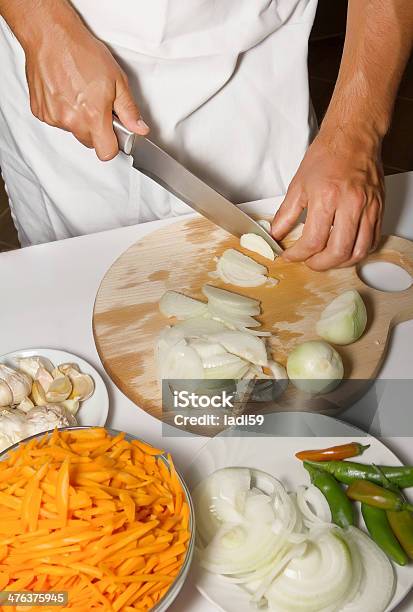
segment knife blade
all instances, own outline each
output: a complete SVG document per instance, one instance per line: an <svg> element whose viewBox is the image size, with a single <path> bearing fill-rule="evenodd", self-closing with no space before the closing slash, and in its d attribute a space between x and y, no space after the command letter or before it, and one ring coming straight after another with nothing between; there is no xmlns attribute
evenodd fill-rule
<svg viewBox="0 0 413 612"><path fill-rule="evenodd" d="M279 256L283 251L282 247L266 232L264 228L235 205L196 176L148 138L131 133L118 119L114 117L113 124L115 133L117 137L120 149L125 153L132 156L134 168L151 178L188 205L194 210L228 232L238 237L248 233L253 233L262 237Z"/></svg>

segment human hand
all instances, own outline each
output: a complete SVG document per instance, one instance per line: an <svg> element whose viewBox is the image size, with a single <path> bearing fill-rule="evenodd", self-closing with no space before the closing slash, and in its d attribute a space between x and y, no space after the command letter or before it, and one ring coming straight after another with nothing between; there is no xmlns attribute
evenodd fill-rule
<svg viewBox="0 0 413 612"><path fill-rule="evenodd" d="M145 136L150 130L141 118L140 113L129 88L127 77L106 46L91 34L75 12L64 7L58 15L53 14L51 19L43 21L43 25L35 30L35 35L28 36L23 43L26 59L26 71L32 113L43 122L70 132L84 145L89 148L94 148L99 159L105 161L114 158L118 152L118 144L112 125L112 112L115 111L122 123L131 131Z"/></svg>
<svg viewBox="0 0 413 612"><path fill-rule="evenodd" d="M348 135L337 129L332 132L322 130L311 145L289 187L285 198L272 223L271 233L276 240L281 240L295 226L302 211L308 209L302 236L293 246L284 252L283 257L288 261L304 261L311 268L319 271L337 267L350 266L362 260L377 247L381 234L381 225L384 203L384 183L380 155L380 145L377 139L366 135Z"/></svg>

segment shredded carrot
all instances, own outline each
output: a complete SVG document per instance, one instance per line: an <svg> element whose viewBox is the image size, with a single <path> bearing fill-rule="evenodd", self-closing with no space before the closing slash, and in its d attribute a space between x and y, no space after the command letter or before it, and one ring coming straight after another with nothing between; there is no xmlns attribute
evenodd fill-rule
<svg viewBox="0 0 413 612"><path fill-rule="evenodd" d="M186 557L191 534L189 528L189 505L171 457L160 456L164 452L140 441L127 441L123 433L112 437L104 428L89 428L84 430L55 431L21 444L0 463L0 590L68 591L68 604L60 611L84 611L98 609L110 612L148 611L159 602L168 590L179 572ZM20 607L9 609L20 612Z"/></svg>

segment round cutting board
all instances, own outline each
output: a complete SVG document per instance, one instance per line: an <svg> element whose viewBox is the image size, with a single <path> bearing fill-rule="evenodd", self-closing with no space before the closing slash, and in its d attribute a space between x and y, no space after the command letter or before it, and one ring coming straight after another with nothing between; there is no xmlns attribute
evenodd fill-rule
<svg viewBox="0 0 413 612"><path fill-rule="evenodd" d="M362 282L355 267L316 273L302 263L285 263L281 257L272 262L240 248L239 240L203 218L190 218L167 226L144 237L129 248L115 261L103 279L97 294L93 316L93 327L96 345L104 367L117 386L137 405L155 417L162 419L161 391L154 360L154 346L158 333L171 322L159 312L158 303L165 290L174 290L205 301L201 288L208 283L261 300L262 315L258 317L264 328L272 332L271 350L275 360L285 364L287 356L297 343L316 338L315 326L322 310L331 300L345 290L357 289L365 301L368 312L368 326L362 338L351 345L337 348L344 361L345 377L352 386L346 395L346 382L339 386L337 391L328 394L329 401L341 403L340 397L354 395L354 385L359 381L369 381L375 378L383 360L390 331L396 323L413 318L413 287L397 293L382 292L369 287ZM281 280L276 287L239 288L224 283L209 276L216 266L215 258L228 248L237 248L267 267L271 276ZM413 243L401 238L389 236L384 238L378 251L368 257L368 261L386 261L399 265L413 275ZM298 403L294 390L290 395L290 409L303 410L303 402ZM284 397L281 409L285 409L288 402ZM321 400L317 397L317 406L322 408Z"/></svg>

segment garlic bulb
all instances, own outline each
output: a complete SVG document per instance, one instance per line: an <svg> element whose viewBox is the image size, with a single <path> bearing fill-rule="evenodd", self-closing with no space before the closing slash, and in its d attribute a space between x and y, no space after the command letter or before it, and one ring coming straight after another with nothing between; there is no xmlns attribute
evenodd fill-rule
<svg viewBox="0 0 413 612"><path fill-rule="evenodd" d="M25 417L24 413L16 409L7 410L5 409L0 410L0 452L19 441L26 436Z"/></svg>
<svg viewBox="0 0 413 612"><path fill-rule="evenodd" d="M56 428L68 426L72 426L77 424L75 417L68 412L65 408L59 405L52 405L38 406L32 409L26 416L26 423L25 427L27 436L29 436Z"/></svg>
<svg viewBox="0 0 413 612"><path fill-rule="evenodd" d="M32 381L30 377L23 372L18 371L3 364L0 364L0 380L3 380L9 387L12 393L12 404L14 405L19 403L30 394Z"/></svg>
<svg viewBox="0 0 413 612"><path fill-rule="evenodd" d="M40 367L51 373L54 367L52 362L48 359L44 357L40 356L32 356L30 357L25 357L17 358L16 362L20 370L32 378L36 378L37 371Z"/></svg>
<svg viewBox="0 0 413 612"><path fill-rule="evenodd" d="M72 384L68 376L64 375L60 375L59 377L53 379L47 390L45 394L47 402L53 403L57 403L66 400L70 396L72 389Z"/></svg>
<svg viewBox="0 0 413 612"><path fill-rule="evenodd" d="M9 406L13 403L13 395L11 390L9 386L4 380L0 380L0 407L4 407Z"/></svg>

